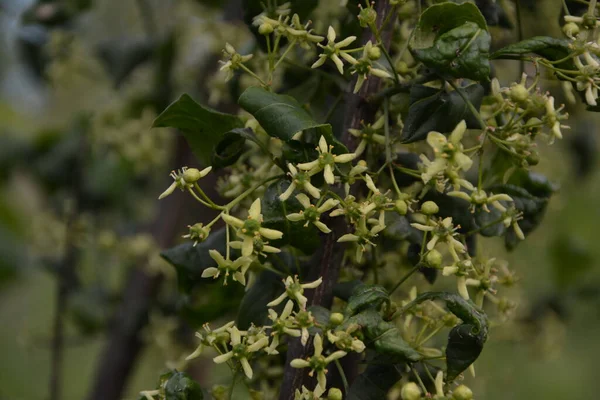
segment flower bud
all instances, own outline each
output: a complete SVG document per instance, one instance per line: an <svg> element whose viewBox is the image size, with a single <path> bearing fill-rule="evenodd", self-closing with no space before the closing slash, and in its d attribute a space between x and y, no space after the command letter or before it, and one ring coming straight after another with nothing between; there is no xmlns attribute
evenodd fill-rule
<svg viewBox="0 0 600 400"><path fill-rule="evenodd" d="M417 400L421 399L421 390L417 384L413 382L409 382L403 386L401 392L401 396L402 400Z"/></svg>
<svg viewBox="0 0 600 400"><path fill-rule="evenodd" d="M452 399L457 400L472 400L473 396L471 389L464 385L459 385L453 392Z"/></svg>
<svg viewBox="0 0 600 400"><path fill-rule="evenodd" d="M427 201L421 205L421 212L426 215L431 215L436 214L439 212L439 208L437 204L435 202L431 201Z"/></svg>
<svg viewBox="0 0 600 400"><path fill-rule="evenodd" d="M397 212L401 215L406 215L408 211L408 206L405 200L397 200L395 203L395 208Z"/></svg>
<svg viewBox="0 0 600 400"><path fill-rule="evenodd" d="M516 102L517 103L522 103L526 101L529 97L529 93L525 86L521 84L516 84L511 87L509 91L509 95L512 101Z"/></svg>
<svg viewBox="0 0 600 400"><path fill-rule="evenodd" d="M377 17L377 13L372 7L369 7L362 9L359 13L358 17L360 24L361 27L366 28L366 27L374 25L376 21Z"/></svg>
<svg viewBox="0 0 600 400"><path fill-rule="evenodd" d="M264 23L259 26L258 30L260 35L268 35L272 33L274 29L272 25L269 23Z"/></svg>
<svg viewBox="0 0 600 400"><path fill-rule="evenodd" d="M585 28L590 29L591 29L595 28L596 24L596 19L595 15L588 13L587 13L583 15L583 19L582 24Z"/></svg>
<svg viewBox="0 0 600 400"><path fill-rule="evenodd" d="M196 182L202 177L201 173L198 169L194 168L187 168L183 173L183 178L186 183L191 184L192 184Z"/></svg>
<svg viewBox="0 0 600 400"><path fill-rule="evenodd" d="M442 262L442 254L438 251L434 249L432 249L432 250L428 252L425 258L427 265L433 268L438 268L441 266Z"/></svg>
<svg viewBox="0 0 600 400"><path fill-rule="evenodd" d="M398 61L400 62L396 63L396 70L400 75L404 75L408 73L409 72L409 68L406 62L402 61Z"/></svg>
<svg viewBox="0 0 600 400"><path fill-rule="evenodd" d="M330 324L337 326L341 324L344 320L344 315L340 313L331 313L329 320Z"/></svg>
<svg viewBox="0 0 600 400"><path fill-rule="evenodd" d="M343 397L342 392L340 389L336 388L331 388L330 390L329 388L327 399L330 400L342 400Z"/></svg>
<svg viewBox="0 0 600 400"><path fill-rule="evenodd" d="M538 152L537 151L533 151L526 157L526 161L529 166L534 166L538 164L540 160L540 157Z"/></svg>
<svg viewBox="0 0 600 400"><path fill-rule="evenodd" d="M564 34L569 37L573 37L577 35L580 31L580 29L578 25L572 22L568 22L570 23L565 24L562 29Z"/></svg>
<svg viewBox="0 0 600 400"><path fill-rule="evenodd" d="M379 47L375 46L376 47L371 47L368 53L368 57L369 59L374 61L379 59L381 56L381 51Z"/></svg>

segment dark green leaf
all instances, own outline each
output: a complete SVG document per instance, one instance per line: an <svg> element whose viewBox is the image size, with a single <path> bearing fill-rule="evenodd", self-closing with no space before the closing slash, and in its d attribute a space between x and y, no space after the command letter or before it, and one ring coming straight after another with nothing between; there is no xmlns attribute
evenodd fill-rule
<svg viewBox="0 0 600 400"><path fill-rule="evenodd" d="M167 380L165 387L165 400L203 400L204 396L201 388L197 382L193 380L190 376L183 372L176 372Z"/></svg>
<svg viewBox="0 0 600 400"><path fill-rule="evenodd" d="M221 140L215 147L212 156L212 161L211 165L214 167L219 168L231 165L235 163L244 152L246 140L252 141L261 147L264 151L268 152L264 144L256 136L250 128L238 128L224 134Z"/></svg>
<svg viewBox="0 0 600 400"><path fill-rule="evenodd" d="M536 36L507 46L493 53L490 57L492 59L514 58L533 53L552 61L557 61L568 57L571 53L570 42L565 39L561 39L543 36ZM572 59L569 59L557 64L557 67L562 69L573 70L577 69Z"/></svg>
<svg viewBox="0 0 600 400"><path fill-rule="evenodd" d="M402 374L399 366L393 365L369 365L365 371L357 377L350 387L347 396L348 400L378 400L385 399L388 392L401 378Z"/></svg>
<svg viewBox="0 0 600 400"><path fill-rule="evenodd" d="M211 165L215 168L222 168L234 164L243 153L246 140L232 131L225 134L215 148L211 160Z"/></svg>
<svg viewBox="0 0 600 400"><path fill-rule="evenodd" d="M224 134L234 129L243 127L243 122L236 116L219 112L202 106L196 103L189 95L185 94L169 106L158 116L154 122L153 127L169 127L179 129L185 137L195 155L204 163L210 163L212 154L214 149L221 140Z"/></svg>
<svg viewBox="0 0 600 400"><path fill-rule="evenodd" d="M295 164L308 162L314 160L318 157L318 153L316 149L314 144L299 141L295 140L291 140L283 143L282 150L283 158L287 164L289 162Z"/></svg>
<svg viewBox="0 0 600 400"><path fill-rule="evenodd" d="M411 88L410 99L410 104L401 138L402 142L409 143L425 139L430 131L437 131L443 133L451 132L461 120L465 120L468 128L480 128L479 123L457 91L448 92L423 85L415 85ZM472 84L461 89L464 96L473 104L476 109L480 108L484 93L483 87L478 84Z"/></svg>
<svg viewBox="0 0 600 400"><path fill-rule="evenodd" d="M210 267L216 267L216 262L209 256L209 250L214 249L225 255L226 248L226 232L223 227L217 231L211 233L205 241L194 246L191 241L163 251L161 255L164 259L174 266L176 270L178 279L178 287L184 292L188 293L201 281L208 283L212 281L200 277L204 270Z"/></svg>
<svg viewBox="0 0 600 400"><path fill-rule="evenodd" d="M284 292L285 289L280 276L270 271L263 271L255 282L246 293L243 298L239 308L237 320L237 326L243 330L249 328L252 323L256 325L261 326L267 323L268 309L267 304Z"/></svg>
<svg viewBox="0 0 600 400"><path fill-rule="evenodd" d="M487 335L473 332L473 326L469 324L464 324L454 327L449 333L446 351L447 379L453 380L471 365L479 356L487 339Z"/></svg>
<svg viewBox="0 0 600 400"><path fill-rule="evenodd" d="M410 223L406 217L400 215L394 211L385 212L386 229L382 233L385 238L389 238L392 242L391 245L397 245L399 241L407 241L411 243L421 243L423 233L410 225Z"/></svg>
<svg viewBox="0 0 600 400"><path fill-rule="evenodd" d="M453 380L474 362L480 354L487 339L488 329L488 322L486 314L472 303L455 294L443 292L428 292L420 295L405 308L409 309L416 305L429 300L440 300L445 301L448 310L461 319L463 323L454 327L449 334L446 350L447 380Z"/></svg>
<svg viewBox="0 0 600 400"><path fill-rule="evenodd" d="M491 37L488 32L472 22L468 22L443 34L437 39L432 47L421 49L411 49L414 57L428 67L434 70L441 76L447 78L466 78L478 81L488 81L490 76L489 50L491 42Z"/></svg>
<svg viewBox="0 0 600 400"><path fill-rule="evenodd" d="M503 236L506 232L506 228L502 221L501 222L502 213L494 207L489 207L489 212L478 206L474 214L474 221L477 227L479 234L486 237Z"/></svg>
<svg viewBox="0 0 600 400"><path fill-rule="evenodd" d="M456 4L449 2L444 2L430 7L421 15L413 38L410 43L410 48L415 58L434 70L443 77L466 78L482 81L489 81L490 67L488 56L491 40L484 17L473 3Z"/></svg>
<svg viewBox="0 0 600 400"><path fill-rule="evenodd" d="M418 49L431 47L439 36L468 22L474 22L480 29L487 30L486 20L475 5L471 3L458 4L450 2L443 3L434 5L426 9L420 17L413 39L411 42L411 47Z"/></svg>
<svg viewBox="0 0 600 400"><path fill-rule="evenodd" d="M283 238L272 242L273 245L279 247L289 244L308 254L313 252L319 246L319 237L317 228L311 224L306 227L304 221L293 222L289 221L285 216L304 209L293 195L283 203L278 197L286 190L290 183L283 179L270 185L265 192L262 199L262 211L264 220L263 225L266 227L278 230L284 233Z"/></svg>
<svg viewBox="0 0 600 400"><path fill-rule="evenodd" d="M373 349L379 353L384 354L393 362L400 362L405 361L416 362L423 357L406 342L405 342L399 329L392 323L386 322L374 308L369 308L347 319L338 329L344 330L351 325L355 324L361 327L364 337L364 342L367 347Z"/></svg>
<svg viewBox="0 0 600 400"><path fill-rule="evenodd" d="M335 296L346 302L349 300L353 293L357 288L361 286L365 286L364 282L357 280L345 282L340 282L336 283L333 289L334 296Z"/></svg>
<svg viewBox="0 0 600 400"><path fill-rule="evenodd" d="M382 287L378 285L360 285L354 290L352 295L349 299L344 313L349 317L356 314L365 309L372 308L377 310L385 303L390 303L389 293Z"/></svg>
<svg viewBox="0 0 600 400"><path fill-rule="evenodd" d="M312 129L316 130L318 138L322 135L326 138L328 143L334 146L334 152L339 154L347 152L347 148L333 137L331 124L322 124L314 120L312 116L292 97L273 93L261 88L255 87L250 87L241 96L238 101L241 107L252 114L269 135L287 141L291 140L296 133Z"/></svg>

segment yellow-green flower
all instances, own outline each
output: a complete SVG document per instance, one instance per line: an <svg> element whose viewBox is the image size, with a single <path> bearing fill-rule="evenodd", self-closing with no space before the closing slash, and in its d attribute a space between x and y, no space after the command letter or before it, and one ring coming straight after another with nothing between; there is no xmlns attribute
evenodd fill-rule
<svg viewBox="0 0 600 400"><path fill-rule="evenodd" d="M324 223L320 221L321 214L330 210L339 204L339 200L329 199L320 206L312 205L309 198L304 194L300 194L295 197L305 209L297 213L293 213L286 216L287 219L294 222L301 221L306 221L305 228L310 223L311 223L324 233L330 233L331 231Z"/></svg>
<svg viewBox="0 0 600 400"><path fill-rule="evenodd" d="M275 240L283 238L283 233L277 230L262 227L263 218L261 212L261 199L256 199L252 204L249 210L247 219L245 221L227 214L222 215L223 220L229 225L238 229L237 234L243 238L242 249L242 256L247 257L253 253L254 249L254 241L263 237L270 240Z"/></svg>
<svg viewBox="0 0 600 400"><path fill-rule="evenodd" d="M324 46L320 44L317 45L323 49L323 53L319 55L319 59L310 68L317 68L323 65L327 59L331 59L335 64L340 74L344 73L344 65L340 57L353 65L359 63L356 59L346 52L341 49L348 46L354 42L357 38L356 36L351 36L337 43L335 42L336 38L336 33L333 27L330 26L327 35L328 43Z"/></svg>
<svg viewBox="0 0 600 400"><path fill-rule="evenodd" d="M321 135L317 149L319 155L317 159L310 162L298 164L297 166L299 170L307 171L311 176L321 171L324 171L324 177L326 182L331 185L335 184L334 167L335 163L343 164L352 161L357 155L353 153L349 153L336 155L331 152L333 146L328 144L324 136Z"/></svg>
<svg viewBox="0 0 600 400"><path fill-rule="evenodd" d="M217 250L213 249L209 250L209 254L217 264L217 267L210 267L205 269L202 274L202 278L210 278L217 279L224 270L225 276L224 284L227 285L227 279L231 273L233 276L233 280L238 282L245 286L246 282L245 275L252 261L251 258L242 256L233 261L224 258Z"/></svg>

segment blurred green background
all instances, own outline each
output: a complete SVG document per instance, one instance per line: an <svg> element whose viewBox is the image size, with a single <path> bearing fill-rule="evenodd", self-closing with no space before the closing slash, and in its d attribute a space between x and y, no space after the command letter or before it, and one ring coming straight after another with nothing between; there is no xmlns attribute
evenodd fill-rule
<svg viewBox="0 0 600 400"><path fill-rule="evenodd" d="M74 178L60 149L83 117L93 151L82 155L86 173L82 187L95 195L81 204L72 225L81 230L82 243L71 244L84 254L80 257L85 293L93 292L96 279L103 282L102 288L124 288L130 266L142 260L149 274L165 267L149 249L166 241L148 236L150 222L160 213L155 200L171 168L179 167L174 137L149 131L153 116L169 100L185 90L209 101L209 86L219 84L206 80L215 51L226 40L234 40L246 32L241 22L220 23L224 11L198 1L64 1L0 0L0 317L0 400L39 400L48 398L51 339L56 291L53 266L64 250L64 204L72 199L67 189ZM536 168L561 186L559 193L552 198L543 224L516 250L507 254L498 240L486 240L486 251L508 261L521 279L513 295L520 300L515 322L494 329L476 368L478 379L467 377L479 399L593 400L600 397L600 374L595 364L600 354L600 245L600 173L596 156L599 119L580 111L572 113L571 128L563 142L541 151L543 162ZM86 308L88 297L80 296L82 307L94 317L78 324L67 322L65 337L63 400L80 400L88 393L106 337L93 324L106 325L105 311ZM144 331L148 343L135 367L125 398L134 399L139 391L154 387L158 373L165 368L165 361L175 362L184 350L176 348L171 355L161 333ZM537 34L557 34L560 2L547 0L525 4L525 37ZM505 81L516 76L514 64L498 65L498 75ZM165 58L170 58L168 92L160 78ZM497 30L493 35L499 42L515 40L514 33ZM240 5L234 1L224 13L233 19ZM171 54L164 38L172 34L177 39ZM199 372L201 382L208 382L211 371ZM101 296L112 308L120 300ZM57 177L44 174L58 164ZM514 3L500 2L514 12ZM89 334L81 335L83 324ZM547 82L555 91L561 88ZM174 288L170 279L166 289ZM154 137L146 144L144 137Z"/></svg>

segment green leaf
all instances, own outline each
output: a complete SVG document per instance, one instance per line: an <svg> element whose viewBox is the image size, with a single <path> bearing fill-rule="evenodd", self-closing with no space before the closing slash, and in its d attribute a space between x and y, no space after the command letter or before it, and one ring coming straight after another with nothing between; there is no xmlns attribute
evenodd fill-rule
<svg viewBox="0 0 600 400"><path fill-rule="evenodd" d="M248 329L253 322L256 325L261 326L267 323L268 309L267 304L284 292L285 289L280 276L270 271L263 271L255 282L245 294L239 307L238 315L236 325L243 330Z"/></svg>
<svg viewBox="0 0 600 400"><path fill-rule="evenodd" d="M211 233L207 239L203 242L199 243L195 246L192 242L188 242L163 251L161 255L164 259L175 267L178 279L178 286L181 291L188 293L201 282L210 283L212 280L202 278L201 275L206 268L217 266L216 262L209 256L209 250L214 249L225 255L226 248L226 232L224 227L216 231Z"/></svg>
<svg viewBox="0 0 600 400"><path fill-rule="evenodd" d="M351 280L353 281L341 282L336 283L333 289L333 294L342 300L347 302L350 298L356 289L357 290L360 286L366 286L362 281L358 280Z"/></svg>
<svg viewBox="0 0 600 400"><path fill-rule="evenodd" d="M492 59L511 59L532 53L536 54L550 61L557 61L568 57L572 52L569 41L565 39L561 39L544 36L536 36L507 46L493 53L490 57ZM557 68L572 70L577 70L572 58L557 64Z"/></svg>
<svg viewBox="0 0 600 400"><path fill-rule="evenodd" d="M421 243L422 239L422 232L411 226L410 222L406 216L402 216L394 211L386 211L385 214L386 228L382 233L386 244L385 239L389 239L390 246L396 247L399 241L407 241L411 243Z"/></svg>
<svg viewBox="0 0 600 400"><path fill-rule="evenodd" d="M429 132L434 131L445 133L451 132L461 120L465 120L469 128L480 128L480 124L458 92L454 91L449 92L422 85L412 85L410 96L410 104L401 138L403 143L410 143L426 139ZM472 84L461 89L466 98L473 104L476 109L480 108L484 94L484 88L478 84Z"/></svg>
<svg viewBox="0 0 600 400"><path fill-rule="evenodd" d="M167 381L164 388L165 394L165 400L203 400L204 396L201 388L197 382L193 380L190 376L183 372L175 372Z"/></svg>
<svg viewBox="0 0 600 400"><path fill-rule="evenodd" d="M455 4L448 1L428 8L420 17L414 36L410 43L410 50L416 59L437 72L440 76L448 78L467 78L480 81L488 81L490 76L489 52L491 38L487 30L485 19L476 6L471 3Z"/></svg>
<svg viewBox="0 0 600 400"><path fill-rule="evenodd" d="M261 142L250 128L237 128L225 133L219 143L216 145L212 154L212 166L218 168L225 167L234 164L244 152L245 148L245 144L247 140L254 142L267 153L269 152L265 144Z"/></svg>
<svg viewBox="0 0 600 400"><path fill-rule="evenodd" d="M405 342L399 329L392 323L386 322L374 308L369 308L347 319L338 329L343 330L354 324L360 326L365 338L363 341L367 347L385 355L395 362L407 361L414 362L421 360L422 356L406 342Z"/></svg>
<svg viewBox="0 0 600 400"><path fill-rule="evenodd" d="M385 303L390 303L389 293L382 286L376 285L359 285L353 292L352 296L350 297L346 306L345 312L347 316L352 316L365 309L372 308L377 310Z"/></svg>
<svg viewBox="0 0 600 400"><path fill-rule="evenodd" d="M317 228L311 224L305 227L304 221L292 222L285 217L290 214L298 212L304 209L297 199L293 195L283 203L278 197L288 188L290 183L286 180L282 179L270 185L266 190L261 201L263 218L263 226L283 232L283 239L272 241L272 245L279 247L289 244L308 254L314 252L319 245L319 236Z"/></svg>
<svg viewBox="0 0 600 400"><path fill-rule="evenodd" d="M503 236L506 232L507 229L501 220L502 212L494 207L488 207L489 211L485 211L482 207L478 207L474 214L474 222L479 230L478 233L486 237ZM510 206L508 202L505 206Z"/></svg>
<svg viewBox="0 0 600 400"><path fill-rule="evenodd" d="M243 127L243 122L236 116L219 112L202 106L197 103L187 94L183 94L180 98L166 108L154 121L153 127L169 127L179 129L183 134L195 155L200 160L205 163L210 163L212 154L214 149L226 133L234 129Z"/></svg>
<svg viewBox="0 0 600 400"><path fill-rule="evenodd" d="M333 135L331 124L323 124L315 121L311 115L291 96L276 94L258 87L249 87L241 96L238 101L241 107L252 114L269 135L275 137L279 138L286 142L291 140L296 133L312 129L316 130L318 140L321 135L325 136L328 143L334 146L333 152L340 154L348 152L347 148L336 139Z"/></svg>
<svg viewBox="0 0 600 400"><path fill-rule="evenodd" d="M402 377L401 368L395 365L369 365L365 371L357 377L350 387L347 396L348 400L378 400L385 399L388 392Z"/></svg>
<svg viewBox="0 0 600 400"><path fill-rule="evenodd" d="M293 164L309 162L318 158L318 152L316 149L314 144L299 141L295 140L291 140L283 143L282 150L282 156L286 163L293 163Z"/></svg>
<svg viewBox="0 0 600 400"><path fill-rule="evenodd" d="M461 319L463 323L454 327L449 333L446 351L447 379L453 380L472 364L479 356L487 339L488 329L488 320L484 311L475 306L472 302L465 300L457 294L442 292L428 292L420 295L408 305L404 308L407 310L425 301L441 300L445 302L448 310Z"/></svg>
<svg viewBox="0 0 600 400"><path fill-rule="evenodd" d="M432 46L437 38L441 35L468 22L474 22L480 29L487 30L487 25L485 19L477 7L471 3L456 4L451 2L446 2L434 5L426 9L420 17L414 36L411 42L411 47L417 49L427 48Z"/></svg>
<svg viewBox="0 0 600 400"><path fill-rule="evenodd" d="M244 152L246 140L245 138L238 134L234 130L225 134L215 148L211 158L211 165L215 168L222 168L234 164Z"/></svg>
<svg viewBox="0 0 600 400"><path fill-rule="evenodd" d="M491 42L491 37L488 32L472 22L467 22L462 25L447 32L440 36L432 47L423 49L412 49L412 54L416 59L435 71L444 78L466 78L478 81L488 81L490 76L489 50Z"/></svg>

